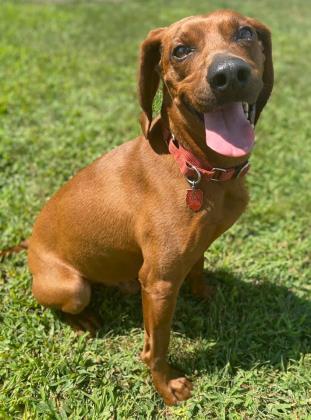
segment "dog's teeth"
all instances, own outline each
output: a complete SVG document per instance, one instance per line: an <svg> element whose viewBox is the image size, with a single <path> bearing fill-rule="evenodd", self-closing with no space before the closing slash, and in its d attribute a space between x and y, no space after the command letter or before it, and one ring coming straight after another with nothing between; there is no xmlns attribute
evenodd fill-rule
<svg viewBox="0 0 311 420"><path fill-rule="evenodd" d="M256 104L254 104L250 106L249 116L249 120L252 126L254 126L255 119L256 113Z"/></svg>
<svg viewBox="0 0 311 420"><path fill-rule="evenodd" d="M242 106L244 111L244 113L247 119L248 119L249 113L249 107L248 103L244 102L242 102Z"/></svg>

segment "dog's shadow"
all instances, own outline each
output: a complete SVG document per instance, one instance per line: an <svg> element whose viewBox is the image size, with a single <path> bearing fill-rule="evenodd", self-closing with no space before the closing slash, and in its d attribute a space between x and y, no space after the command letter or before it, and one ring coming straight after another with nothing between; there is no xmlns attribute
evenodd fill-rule
<svg viewBox="0 0 311 420"><path fill-rule="evenodd" d="M297 296L298 291L294 292L281 285L272 284L266 279L256 279L252 282L245 282L226 271L206 272L207 280L218 287L215 296L210 302L204 302L192 297L187 287L183 288L179 297L172 329L174 337L172 341L171 360L189 374L195 370L211 372L226 367L233 371L238 368L250 369L263 363L285 369L289 360L299 360L302 355L311 351L311 302ZM111 288L103 290L95 290L92 306L100 309L103 326L99 332L99 337L110 335L124 335L134 328L142 328L141 300L139 295L125 296Z"/></svg>

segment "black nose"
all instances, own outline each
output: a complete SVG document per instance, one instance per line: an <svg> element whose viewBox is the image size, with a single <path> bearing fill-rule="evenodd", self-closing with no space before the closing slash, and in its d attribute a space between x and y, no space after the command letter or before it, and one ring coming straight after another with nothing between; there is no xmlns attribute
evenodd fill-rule
<svg viewBox="0 0 311 420"><path fill-rule="evenodd" d="M251 73L251 69L249 65L243 60L235 57L229 56L224 56L222 55L215 58L209 68L208 73L208 81L213 90L219 92L225 92L229 90L236 90L242 88L246 86L250 78Z"/></svg>

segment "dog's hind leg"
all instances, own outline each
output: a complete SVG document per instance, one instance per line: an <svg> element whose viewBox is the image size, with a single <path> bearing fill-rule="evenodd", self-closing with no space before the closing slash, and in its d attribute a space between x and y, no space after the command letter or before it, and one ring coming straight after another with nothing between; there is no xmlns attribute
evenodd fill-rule
<svg viewBox="0 0 311 420"><path fill-rule="evenodd" d="M61 310L64 314L65 319L75 330L88 330L93 336L96 330L99 326L99 324L93 315L86 308L90 301L91 295L91 287L87 280L82 277L77 271L56 257L50 255L43 258L29 250L29 263L31 271L33 275L32 290L33 295L39 303L45 306Z"/></svg>

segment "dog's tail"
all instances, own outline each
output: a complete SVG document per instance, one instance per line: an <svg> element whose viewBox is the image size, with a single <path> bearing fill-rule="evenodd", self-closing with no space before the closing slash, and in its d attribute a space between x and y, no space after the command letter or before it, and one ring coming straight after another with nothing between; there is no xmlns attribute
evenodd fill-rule
<svg viewBox="0 0 311 420"><path fill-rule="evenodd" d="M12 254L17 253L24 250L28 248L28 240L24 240L17 245L0 251L0 260L1 260L6 257L11 255Z"/></svg>

